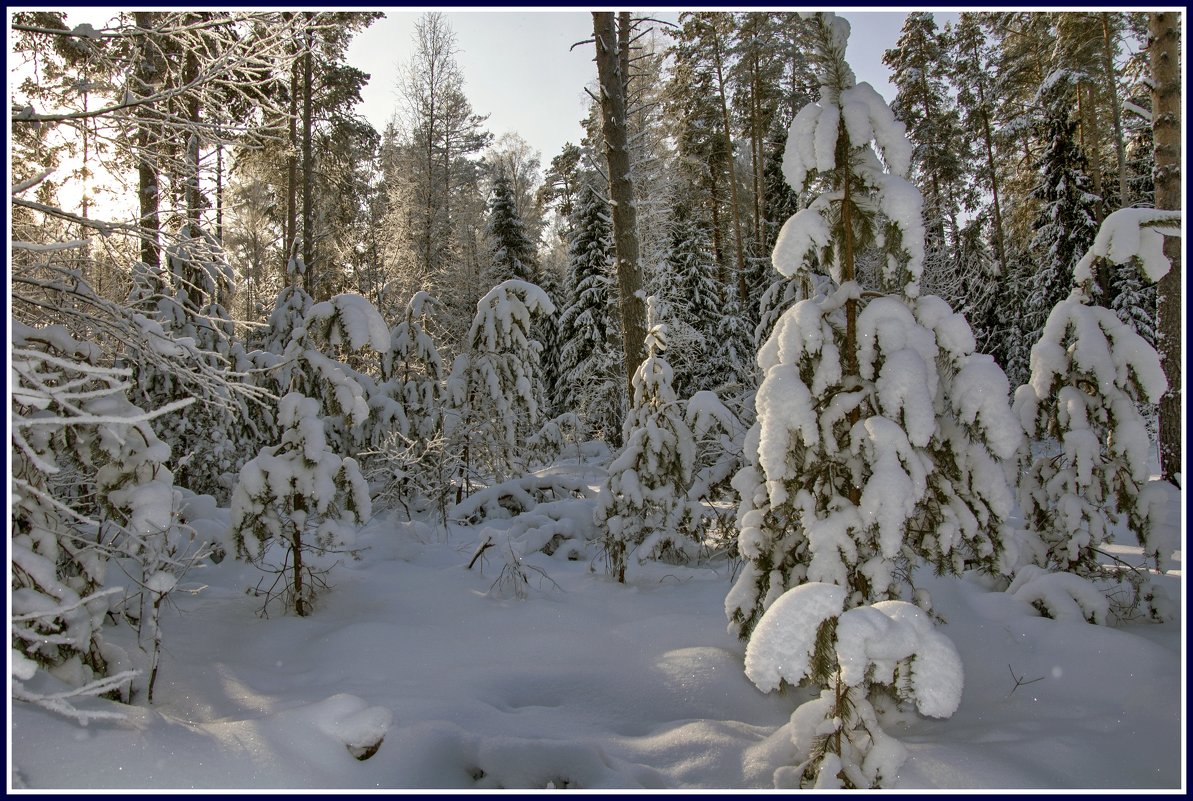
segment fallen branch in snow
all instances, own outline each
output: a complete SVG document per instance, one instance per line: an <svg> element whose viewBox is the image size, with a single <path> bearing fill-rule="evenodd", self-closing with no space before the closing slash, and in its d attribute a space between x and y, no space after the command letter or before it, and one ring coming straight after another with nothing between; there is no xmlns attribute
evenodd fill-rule
<svg viewBox="0 0 1193 801"><path fill-rule="evenodd" d="M481 543L468 564L466 569L470 570L481 557L483 553L494 545L491 535L490 535Z"/></svg>
<svg viewBox="0 0 1193 801"><path fill-rule="evenodd" d="M1025 686L1031 684L1044 680L1044 676L1039 677L1034 679L1026 680L1021 676L1017 676L1009 663L1008 668L1011 673L1012 677L1015 682L1014 686L1007 696L1009 698L1012 693L1021 686Z"/></svg>
<svg viewBox="0 0 1193 801"><path fill-rule="evenodd" d="M446 515L450 521L472 525L492 517L512 517L529 511L544 501L565 498L591 498L596 494L586 482L577 478L565 476L537 476L531 475L511 480L482 489L449 509Z"/></svg>

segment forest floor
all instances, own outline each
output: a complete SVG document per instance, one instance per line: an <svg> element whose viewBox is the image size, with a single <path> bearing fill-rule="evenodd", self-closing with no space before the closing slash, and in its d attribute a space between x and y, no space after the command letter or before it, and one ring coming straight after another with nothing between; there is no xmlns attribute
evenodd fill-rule
<svg viewBox="0 0 1193 801"><path fill-rule="evenodd" d="M471 570L466 567L483 537L509 522L445 528L383 512L358 532L359 559L344 558L332 569L312 615L302 619L275 606L263 617L257 569L229 557L186 578L203 589L193 595L176 592L163 618L164 645L153 705L145 703L143 689L130 708L93 698L79 704L87 709L123 709L126 719L80 724L25 703L10 704L10 787L43 790L149 789L480 790L495 788L771 789L774 769L792 763L793 749L784 724L809 691L763 694L743 675L743 646L727 630L723 607L733 566L723 560L698 567L633 563L626 586L611 580L594 545L574 561L565 552L527 556L525 598L502 592L500 548L491 548ZM1178 569L1158 579L1176 607L1172 621L1111 627L1041 618L1028 604L990 588L978 577L919 576L963 660L966 684L959 710L946 721L907 715L887 722L887 731L905 744L910 754L892 788L900 790L1140 790L1184 788L1184 586L1179 553ZM195 498L190 507L199 533L226 540L228 511ZM361 762L345 747L355 738L386 732L377 753ZM52 693L56 680L40 671L29 688ZM599 469L575 472L596 483ZM1117 545L1123 556L1139 550Z"/></svg>

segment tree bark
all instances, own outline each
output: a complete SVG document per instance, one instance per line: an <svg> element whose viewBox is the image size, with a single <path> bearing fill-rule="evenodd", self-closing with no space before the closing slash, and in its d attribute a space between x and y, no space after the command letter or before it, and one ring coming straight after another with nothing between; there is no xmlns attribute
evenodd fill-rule
<svg viewBox="0 0 1193 801"><path fill-rule="evenodd" d="M160 183L155 162L151 158L149 154L157 148L151 129L151 104L146 104L137 108L137 153L140 243L141 261L150 267L150 273L155 275L160 266L160 226L159 205ZM137 93L142 96L153 95L153 76L158 72L153 57L155 45L148 32L154 27L154 12L134 12L134 20L137 27L145 31L141 45L142 51L134 72Z"/></svg>
<svg viewBox="0 0 1193 801"><path fill-rule="evenodd" d="M987 166L989 172L992 192L992 222L994 229L994 238L995 250L1000 269L1000 275L1005 279L1008 275L997 169L994 152L993 135L983 85L979 81L977 89L983 128L983 135ZM977 61L976 45L974 57Z"/></svg>
<svg viewBox="0 0 1193 801"><path fill-rule="evenodd" d="M1102 62L1111 109L1114 140L1116 148L1116 163L1118 174L1119 193L1118 204L1119 208L1127 206L1128 192L1128 181L1125 150L1125 138L1123 133L1117 76L1113 61L1113 44L1109 12L1102 12L1101 16L1103 39Z"/></svg>
<svg viewBox="0 0 1193 801"><path fill-rule="evenodd" d="M745 282L745 267L735 163L728 107L724 86L722 49L720 39L714 22L709 22L712 29L714 60L722 116L723 132L729 176L731 206L735 247L738 287L738 297L743 298L747 297L747 288Z"/></svg>
<svg viewBox="0 0 1193 801"><path fill-rule="evenodd" d="M1180 14L1176 12L1150 12L1149 17L1150 40L1149 45L1153 83L1152 108L1153 119L1155 204L1157 209L1181 210L1181 127ZM1182 470L1182 308L1181 286L1182 282L1181 243L1177 237L1167 237L1163 250L1173 266L1157 287L1157 336L1161 361L1169 386L1160 403L1159 414L1160 462L1163 478L1179 487Z"/></svg>
<svg viewBox="0 0 1193 801"><path fill-rule="evenodd" d="M840 209L841 223L841 283L853 282L856 277L855 261L856 257L853 221L852 175L849 156L849 139L843 119L839 123L837 164L843 165L842 174ZM856 378L860 376L858 357L857 319L859 311L857 299L851 298L845 302L846 326L846 336L841 355L843 371L846 376ZM861 490L854 481L849 483L848 498L855 506L860 504ZM856 405L847 416L850 426L856 425L860 418L860 413Z"/></svg>
<svg viewBox="0 0 1193 801"><path fill-rule="evenodd" d="M283 274L287 273L289 261L294 254L294 245L297 234L298 172L298 160L299 146L297 125L298 119L298 86L299 62L296 58L292 63L290 75L288 120L289 126L289 150L287 162L287 200L283 260ZM287 11L283 16L289 21L293 19L293 13Z"/></svg>
<svg viewBox="0 0 1193 801"><path fill-rule="evenodd" d="M627 397L632 399L632 378L638 366L645 358L646 315L642 275L639 262L639 246L635 203L628 142L626 98L627 80L622 68L624 62L613 12L592 12L601 101L602 123L606 149L616 263L625 358ZM622 13L621 26L628 33L628 14Z"/></svg>
<svg viewBox="0 0 1193 801"><path fill-rule="evenodd" d="M304 36L304 52L302 61L303 101L302 124L302 253L305 266L305 284L308 293L317 301L317 279L314 226L313 192L315 172L313 162L313 151L312 82L313 78L311 21L313 17L313 12L304 12L305 17Z"/></svg>
<svg viewBox="0 0 1193 801"><path fill-rule="evenodd" d="M200 145L198 132L201 112L199 93L191 90L187 97L187 117L191 127L186 145L187 149L187 162L184 194L187 220L191 227L192 236L198 236L200 221ZM188 85L194 82L198 75L198 55L195 48L191 47L187 51L184 64L183 83Z"/></svg>

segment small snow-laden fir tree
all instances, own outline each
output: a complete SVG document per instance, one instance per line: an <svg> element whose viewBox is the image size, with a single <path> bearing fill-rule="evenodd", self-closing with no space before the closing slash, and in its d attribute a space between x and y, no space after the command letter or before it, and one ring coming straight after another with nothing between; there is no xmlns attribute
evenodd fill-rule
<svg viewBox="0 0 1193 801"><path fill-rule="evenodd" d="M217 239L187 223L180 231L178 241L166 249L167 273L152 275L140 264L127 302L132 309L144 309L147 318L160 326L165 336L192 344L190 350L210 369L231 372L239 381L251 366L243 345L235 338L232 321L224 306L233 282L233 272ZM262 409L243 395L216 384L209 395L201 395L184 412L164 416L155 424L163 440L171 446L178 481L196 492L207 493L226 503L239 466L263 443L270 432L262 427ZM186 397L195 397L193 384L180 375L183 370L194 372L198 365L162 370L135 351L123 354L123 360L134 369L134 401L153 409Z"/></svg>
<svg viewBox="0 0 1193 801"><path fill-rule="evenodd" d="M821 191L782 227L773 255L774 267L789 278L823 267L829 280L805 284L819 291L785 311L757 355L762 378L755 401L757 420L745 440L746 464L732 482L740 496L738 549L745 563L725 602L731 630L746 640L784 593L810 582L840 587L840 609L875 628L873 649L882 649L906 635L874 624L876 605L910 596L926 610L931 600L911 583L920 562L949 573L974 568L1005 575L1015 563L1015 545L1005 521L1014 500L1000 462L1015 454L1023 435L1009 408L1007 378L988 355L976 354L969 324L938 297L918 295L925 247L920 194L906 179L912 152L903 127L871 86L857 83L844 57L849 25L830 14L817 14L813 37L822 83L820 99L795 115L787 141L783 172L793 187ZM807 674L835 701L814 701L793 713L792 736L805 762L796 770L804 783L869 787L889 782L901 761L857 699L883 696L892 668L870 672L862 665L859 679L825 667ZM824 630L820 660L850 647L831 624ZM873 285L866 291L858 281L863 274ZM959 662L953 679L960 686Z"/></svg>
<svg viewBox="0 0 1193 801"><path fill-rule="evenodd" d="M695 532L683 530L687 514L686 496L695 460L695 443L671 384L674 375L662 352L666 346L664 326L653 323L646 339L647 357L633 375L633 400L623 428L624 447L610 465L593 517L600 530L611 573L624 584L628 559L634 553L640 561L655 558L692 562L699 553ZM651 321L656 310L652 297L650 304Z"/></svg>
<svg viewBox="0 0 1193 801"><path fill-rule="evenodd" d="M286 302L287 306L278 316L279 325L291 327L290 338L278 359L269 359L268 371L277 395L298 392L318 401L330 445L340 454L356 453L376 446L380 436L390 429L409 430L405 412L400 400L382 391L372 377L356 369L351 362L349 355L368 349L381 359L389 351L391 340L389 327L370 302L359 294L339 294L327 300L307 306L300 322L294 324L293 315L306 304L299 300L279 298L279 303Z"/></svg>
<svg viewBox="0 0 1193 801"><path fill-rule="evenodd" d="M154 432L150 421L193 403L188 398L149 413L128 401L130 369L100 366L100 348L75 339L61 325L35 329L13 320L11 362L12 391L11 452L12 525L10 534L12 638L13 653L28 661L21 680L14 683L14 696L85 721L93 714L81 712L65 700L41 695L25 686L40 666L76 688L75 697L119 692L136 674L125 651L104 642L101 631L108 613L121 610L120 587L105 586L109 563L120 559L135 585L164 587L183 573L199 553L181 519L171 471L165 467L171 452ZM139 618L130 599L125 599L128 619Z"/></svg>
<svg viewBox="0 0 1193 801"><path fill-rule="evenodd" d="M690 484L686 490L688 510L683 526L685 530L696 532L708 528L706 521L711 511L717 522L716 528L721 532L732 527L721 525L722 516L716 509L732 490L730 481L742 466L742 445L746 429L742 416L750 410L724 403L715 392L706 390L695 393L686 403L684 420L692 434L696 449Z"/></svg>
<svg viewBox="0 0 1193 801"><path fill-rule="evenodd" d="M1173 551L1179 548L1179 530L1164 519L1169 502L1167 481L1148 481L1149 436L1139 406L1156 403L1167 387L1157 352L1110 309L1092 304L1096 273L1101 266L1126 264L1154 283L1170 269L1162 248L1164 235L1180 235L1180 213L1145 209L1123 209L1109 216L1074 274L1078 287L1052 310L1039 340L1031 351L1031 380L1016 390L1014 407L1032 441L1023 451L1019 500L1029 528L1040 539L1033 560L1041 567L1096 580L1109 578L1102 546L1111 539L1113 526L1121 522L1135 537L1157 570L1168 569ZM1160 611L1152 601L1153 590L1137 579L1127 600L1110 608L1119 617Z"/></svg>
<svg viewBox="0 0 1193 801"><path fill-rule="evenodd" d="M462 455L465 470L479 471L483 478L501 482L525 467L524 443L538 429L543 391L539 362L541 344L530 336L534 315L554 313L554 307L544 291L536 285L517 280L508 280L493 288L477 302L477 310L468 334L468 350L457 356L446 384L444 420L444 432L454 444L453 450Z"/></svg>
<svg viewBox="0 0 1193 801"><path fill-rule="evenodd" d="M283 604L302 617L310 614L322 566L310 558L343 548L352 543L351 525L365 522L372 512L368 487L354 458L337 455L327 441L319 401L294 391L279 399L277 420L282 431L279 445L267 447L242 467L231 505L231 528L238 556L270 569L284 582ZM283 553L281 565L269 563L271 544ZM267 602L274 597L271 589Z"/></svg>
<svg viewBox="0 0 1193 801"><path fill-rule="evenodd" d="M381 358L381 381L378 388L386 406L401 410L402 414L391 416L389 425L375 424L372 450L362 464L362 469L374 485L375 499L381 497L409 508L428 500L442 510L446 509L452 471L443 436L443 409L446 372L441 355L428 329L430 316L438 301L420 290L409 300L402 320L390 330L390 348Z"/></svg>
<svg viewBox="0 0 1193 801"><path fill-rule="evenodd" d="M381 359L381 376L384 389L401 403L409 429L407 433L412 436L431 437L441 428L443 385L446 373L441 355L428 328L429 315L437 303L428 293L420 291L411 298L406 307L403 319L390 330L390 346Z"/></svg>
<svg viewBox="0 0 1193 801"><path fill-rule="evenodd" d="M289 283L279 292L265 326L254 332L249 338L249 346L255 350L274 354L280 356L294 336L294 331L300 327L306 313L315 302L301 285L301 276L305 271L300 258L296 256L287 263L287 275Z"/></svg>
<svg viewBox="0 0 1193 801"><path fill-rule="evenodd" d="M619 442L621 425L625 416L625 390L616 284L613 279L613 249L611 221L607 203L590 180L584 183L574 208L568 254L570 301L559 316L559 383L556 393L561 409L576 412L590 436L596 436L615 444Z"/></svg>

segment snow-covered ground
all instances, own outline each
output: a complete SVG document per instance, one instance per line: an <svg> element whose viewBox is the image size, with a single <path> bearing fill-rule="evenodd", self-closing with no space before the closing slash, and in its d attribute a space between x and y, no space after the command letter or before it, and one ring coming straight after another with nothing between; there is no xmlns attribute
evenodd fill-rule
<svg viewBox="0 0 1193 801"><path fill-rule="evenodd" d="M774 769L791 763L793 749L784 724L809 691L763 694L743 673L743 647L727 631L723 608L732 569L723 560L698 569L632 561L625 587L613 582L595 548L571 562L565 549L528 558L528 597L518 599L493 588L504 562L497 546L472 570L465 568L487 531L483 525L442 528L384 513L359 530L359 559L339 562L311 617L299 618L274 606L268 619L258 615L263 599L245 592L261 579L257 569L228 558L186 578L206 588L192 596L176 594L163 620L164 652L152 707L140 700L123 721L92 721L87 727L22 702L10 709L11 787L37 789L180 788L441 789L536 788L771 788ZM910 751L894 789L1175 789L1184 787L1183 579L1179 569L1159 579L1178 610L1172 622L1109 627L1041 618L1024 601L990 590L979 578L920 577L964 663L965 687L958 712L945 721L909 715L885 725ZM228 510L192 505L200 533L225 538ZM348 750L385 733L377 753L361 762ZM42 672L26 686L51 693L54 679ZM117 708L112 702L90 699L84 708Z"/></svg>

